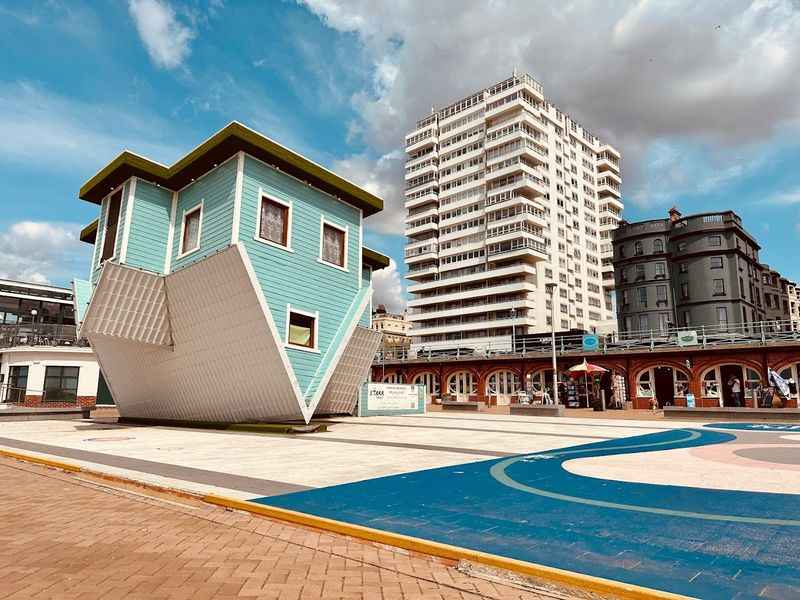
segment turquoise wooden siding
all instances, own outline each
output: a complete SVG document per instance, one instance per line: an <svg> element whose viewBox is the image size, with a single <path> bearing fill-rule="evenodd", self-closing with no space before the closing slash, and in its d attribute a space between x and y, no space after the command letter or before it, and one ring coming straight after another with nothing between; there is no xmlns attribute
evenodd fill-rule
<svg viewBox="0 0 800 600"><path fill-rule="evenodd" d="M123 185L122 194L120 201L120 211L118 221L117 231L114 250L114 258L119 259L121 252L122 240L126 222L127 210L131 180L129 180Z"/></svg>
<svg viewBox="0 0 800 600"><path fill-rule="evenodd" d="M91 279L92 286L96 285L99 276L100 270L99 270L103 244L104 240L104 234L106 223L106 216L108 201L106 198L101 204L96 237L94 255L93 253L94 261L92 266Z"/></svg>
<svg viewBox="0 0 800 600"><path fill-rule="evenodd" d="M73 279L73 296L75 308L75 319L78 324L82 324L92 293L92 287L89 281L78 279Z"/></svg>
<svg viewBox="0 0 800 600"><path fill-rule="evenodd" d="M210 172L203 177L180 192L178 197L172 253L172 271L182 268L230 245L231 241L233 217L235 185L237 161L235 157ZM203 206L200 245L200 249L178 259L181 242L181 226L184 212L198 205L202 200Z"/></svg>
<svg viewBox="0 0 800 600"><path fill-rule="evenodd" d="M287 304L304 311L319 312L318 327L318 353L287 348L287 353L302 391L306 395L323 361L330 361L329 350L336 351L337 346L332 344L359 291L359 241L360 214L357 209L247 156L245 162L239 240L245 245L282 341L286 340L286 314ZM255 240L259 201L258 192L259 186L267 194L292 203L291 252ZM347 272L319 263L320 245L320 221L323 214L331 223L348 227Z"/></svg>
<svg viewBox="0 0 800 600"><path fill-rule="evenodd" d="M371 310L372 304L371 300L366 309L362 314L359 320L359 326L370 328L371 324ZM362 270L362 288L368 289L371 284L371 269L365 266Z"/></svg>
<svg viewBox="0 0 800 600"><path fill-rule="evenodd" d="M163 273L167 247L172 199L172 192L139 179L136 183L134 194L133 210L129 233L126 260L126 264L158 273Z"/></svg>

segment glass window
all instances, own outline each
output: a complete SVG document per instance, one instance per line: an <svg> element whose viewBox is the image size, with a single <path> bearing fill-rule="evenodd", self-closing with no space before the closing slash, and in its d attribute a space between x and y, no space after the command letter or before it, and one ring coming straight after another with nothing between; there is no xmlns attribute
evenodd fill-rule
<svg viewBox="0 0 800 600"><path fill-rule="evenodd" d="M726 307L717 307L717 314L718 322L721 327L727 327L728 323L728 316Z"/></svg>
<svg viewBox="0 0 800 600"><path fill-rule="evenodd" d="M713 279L713 295L718 296L725 294L724 279Z"/></svg>
<svg viewBox="0 0 800 600"><path fill-rule="evenodd" d="M262 197L260 214L259 233L259 238L287 247L289 246L289 206L266 197Z"/></svg>
<svg viewBox="0 0 800 600"><path fill-rule="evenodd" d="M677 246L678 251L681 252L685 252L687 248L687 243L685 242L679 242Z"/></svg>
<svg viewBox="0 0 800 600"><path fill-rule="evenodd" d="M689 390L689 380L688 375L681 371L674 368L674 395L677 397L685 397Z"/></svg>
<svg viewBox="0 0 800 600"><path fill-rule="evenodd" d="M662 301L666 302L667 300L667 287L662 285L660 285L656 287L657 293L657 300L661 302Z"/></svg>
<svg viewBox="0 0 800 600"><path fill-rule="evenodd" d="M681 283L681 295L682 299L688 299L689 297L689 284L688 282L685 282Z"/></svg>
<svg viewBox="0 0 800 600"><path fill-rule="evenodd" d="M666 276L666 264L664 263L656 263L655 266L655 275L658 277L662 277Z"/></svg>
<svg viewBox="0 0 800 600"><path fill-rule="evenodd" d="M8 384L4 400L11 402L23 402L25 398L27 387L28 372L29 366L10 366Z"/></svg>
<svg viewBox="0 0 800 600"><path fill-rule="evenodd" d="M654 242L654 252L658 253L663 252L664 248L663 240L659 239L655 239Z"/></svg>
<svg viewBox="0 0 800 600"><path fill-rule="evenodd" d="M635 268L636 280L640 280L645 278L645 265L643 264L637 264L636 266L635 264Z"/></svg>
<svg viewBox="0 0 800 600"><path fill-rule="evenodd" d="M328 263L345 268L345 231L326 222L323 226L322 255L322 260Z"/></svg>
<svg viewBox="0 0 800 600"><path fill-rule="evenodd" d="M708 240L710 246L717 247L721 246L721 236L709 236Z"/></svg>
<svg viewBox="0 0 800 600"><path fill-rule="evenodd" d="M691 324L691 316L690 311L684 311L683 314L684 325L688 328Z"/></svg>
<svg viewBox="0 0 800 600"><path fill-rule="evenodd" d="M649 329L649 323L648 316L646 315L640 315L639 318L639 327L640 331L645 331Z"/></svg>
<svg viewBox="0 0 800 600"><path fill-rule="evenodd" d="M744 394L746 398L752 398L754 394L754 390L760 387L761 383L761 379L757 371L749 368L745 368Z"/></svg>
<svg viewBox="0 0 800 600"><path fill-rule="evenodd" d="M668 313L659 313L659 326L662 333L668 331L670 326L670 317Z"/></svg>
<svg viewBox="0 0 800 600"><path fill-rule="evenodd" d="M637 288L639 303L642 307L647 307L647 290L645 287Z"/></svg>
<svg viewBox="0 0 800 600"><path fill-rule="evenodd" d="M643 245L641 241L636 241L634 245L634 249L635 255L642 255L643 253Z"/></svg>
<svg viewBox="0 0 800 600"><path fill-rule="evenodd" d="M720 390L719 381L717 375L717 369L715 368L707 372L703 378L702 384L703 388L703 396L707 397L718 398L720 397Z"/></svg>
<svg viewBox="0 0 800 600"><path fill-rule="evenodd" d="M53 366L47 366L45 372L44 395L44 401L75 401L77 398L77 394L79 371L79 367Z"/></svg>
<svg viewBox="0 0 800 600"><path fill-rule="evenodd" d="M688 271L688 263L681 263L679 269L680 273L687 273Z"/></svg>
<svg viewBox="0 0 800 600"><path fill-rule="evenodd" d="M653 397L654 393L653 392L650 369L649 369L642 372L639 376L637 383L637 396L642 397Z"/></svg>
<svg viewBox="0 0 800 600"><path fill-rule="evenodd" d="M198 249L200 240L200 230L202 214L202 205L199 205L194 208L184 213L182 231L181 254L185 254Z"/></svg>
<svg viewBox="0 0 800 600"><path fill-rule="evenodd" d="M315 348L316 341L315 338L315 317L304 313L290 312L288 332L288 343L291 345L300 346L308 348Z"/></svg>
<svg viewBox="0 0 800 600"><path fill-rule="evenodd" d="M121 189L111 196L108 202L102 252L101 257L101 262L109 259L113 257L115 253L117 231L122 193Z"/></svg>
<svg viewBox="0 0 800 600"><path fill-rule="evenodd" d="M719 269L723 268L723 258L721 257L711 257L710 260L710 268L713 269Z"/></svg>

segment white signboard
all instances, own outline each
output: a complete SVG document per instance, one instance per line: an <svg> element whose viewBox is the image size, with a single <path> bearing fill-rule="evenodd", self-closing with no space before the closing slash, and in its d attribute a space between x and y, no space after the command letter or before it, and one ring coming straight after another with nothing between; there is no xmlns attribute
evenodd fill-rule
<svg viewBox="0 0 800 600"><path fill-rule="evenodd" d="M419 409L420 395L416 385L391 384L381 383L368 383L367 406L367 411L378 411L415 410Z"/></svg>

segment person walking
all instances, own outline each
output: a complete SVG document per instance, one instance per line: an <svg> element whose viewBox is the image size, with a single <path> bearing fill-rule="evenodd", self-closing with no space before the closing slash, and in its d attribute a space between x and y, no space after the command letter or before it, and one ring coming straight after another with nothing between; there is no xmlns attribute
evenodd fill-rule
<svg viewBox="0 0 800 600"><path fill-rule="evenodd" d="M730 389L732 401L734 407L741 407L741 383L739 379L736 375L732 375L728 381L728 385Z"/></svg>

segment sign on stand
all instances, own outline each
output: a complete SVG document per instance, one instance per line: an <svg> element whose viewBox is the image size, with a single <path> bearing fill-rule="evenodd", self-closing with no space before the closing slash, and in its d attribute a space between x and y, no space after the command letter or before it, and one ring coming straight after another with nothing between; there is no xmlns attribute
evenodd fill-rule
<svg viewBox="0 0 800 600"><path fill-rule="evenodd" d="M363 385L360 392L358 414L360 416L396 415L411 414L425 414L426 385L416 385L368 382Z"/></svg>

